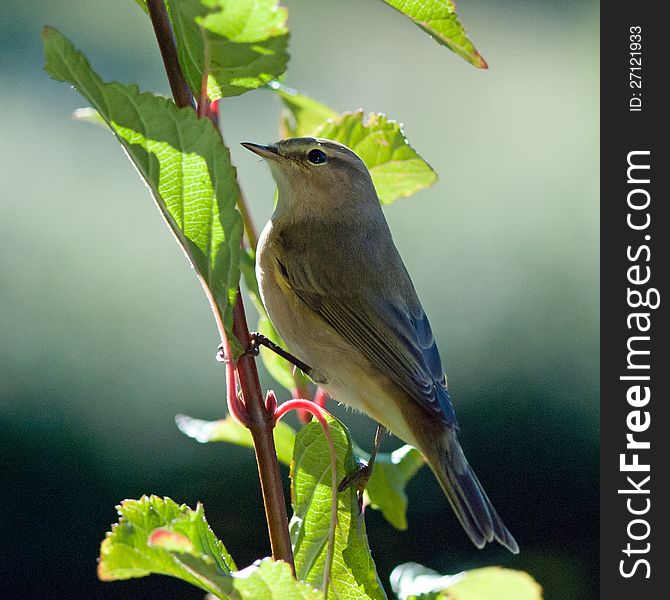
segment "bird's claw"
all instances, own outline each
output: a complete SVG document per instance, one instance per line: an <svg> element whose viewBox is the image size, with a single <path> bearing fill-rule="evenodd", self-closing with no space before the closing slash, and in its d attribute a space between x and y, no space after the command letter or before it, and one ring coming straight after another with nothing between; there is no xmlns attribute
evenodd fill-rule
<svg viewBox="0 0 670 600"><path fill-rule="evenodd" d="M257 332L250 332L250 339L249 346L243 353L243 355L248 355L256 357L260 354L260 347L266 338L261 334Z"/></svg>

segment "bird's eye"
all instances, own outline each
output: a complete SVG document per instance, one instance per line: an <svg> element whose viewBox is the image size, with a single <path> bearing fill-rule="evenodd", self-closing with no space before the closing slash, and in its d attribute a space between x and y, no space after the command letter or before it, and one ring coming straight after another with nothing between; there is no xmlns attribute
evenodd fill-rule
<svg viewBox="0 0 670 600"><path fill-rule="evenodd" d="M307 155L308 160L313 164L321 164L327 162L327 156L322 150L316 149L311 149Z"/></svg>

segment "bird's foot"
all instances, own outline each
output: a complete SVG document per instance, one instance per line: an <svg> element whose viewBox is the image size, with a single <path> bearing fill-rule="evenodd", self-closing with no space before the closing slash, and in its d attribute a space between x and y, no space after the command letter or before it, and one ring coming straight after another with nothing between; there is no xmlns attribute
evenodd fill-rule
<svg viewBox="0 0 670 600"><path fill-rule="evenodd" d="M269 349L289 362L309 376L317 375L311 367L270 340L270 339L258 332L250 332L250 344L243 352L241 356L251 356L255 357L259 355L261 346L265 346ZM224 347L221 343L217 348L216 360L220 362L228 362L229 360L225 355Z"/></svg>
<svg viewBox="0 0 670 600"><path fill-rule="evenodd" d="M353 484L357 484L359 511L362 512L363 504L363 494L366 487L373 472L375 462L380 446L383 435L387 430L379 423L376 429L372 450L368 462L360 462L356 470L345 477L340 483L338 487L338 492L343 492Z"/></svg>
<svg viewBox="0 0 670 600"><path fill-rule="evenodd" d="M353 472L344 477L338 486L338 492L343 492L356 483L358 497L359 513L362 512L364 491L372 474L374 465L374 461L368 462L370 463L361 462Z"/></svg>
<svg viewBox="0 0 670 600"><path fill-rule="evenodd" d="M255 357L259 355L260 351L260 345L251 334L250 344L248 348L243 351L240 357L246 355ZM224 346L222 342L217 348L216 359L219 362L227 363L230 359L226 356Z"/></svg>

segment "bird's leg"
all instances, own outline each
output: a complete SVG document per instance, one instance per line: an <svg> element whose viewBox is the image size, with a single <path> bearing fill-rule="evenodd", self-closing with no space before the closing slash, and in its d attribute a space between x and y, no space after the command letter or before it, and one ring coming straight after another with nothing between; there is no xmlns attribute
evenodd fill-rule
<svg viewBox="0 0 670 600"><path fill-rule="evenodd" d="M375 461L381 443L382 437L386 430L381 424L378 423L369 460L365 463L359 463L358 467L341 481L338 487L338 492L343 492L353 484L356 483L358 493L359 509L362 509L363 503L363 492L372 474Z"/></svg>
<svg viewBox="0 0 670 600"><path fill-rule="evenodd" d="M264 346L280 356L298 368L304 373L309 376L313 370L310 366L306 364L273 342L265 336L257 332L253 332L250 334L251 340L251 345L248 352L258 355L260 346Z"/></svg>

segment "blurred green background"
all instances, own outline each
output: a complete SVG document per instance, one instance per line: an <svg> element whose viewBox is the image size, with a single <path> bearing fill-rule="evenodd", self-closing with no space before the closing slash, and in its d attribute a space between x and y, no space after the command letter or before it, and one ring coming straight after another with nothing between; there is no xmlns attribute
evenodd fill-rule
<svg viewBox="0 0 670 600"><path fill-rule="evenodd" d="M427 468L410 484L409 531L396 532L374 510L367 513L370 541L384 584L396 563L415 560L445 573L494 563L530 571L544 587L549 600L597 597L598 488L598 6L596 2L460 1L458 10L470 35L491 66L489 72L474 69L380 1L289 1L292 57L286 83L342 110L377 110L403 122L410 141L441 175L436 187L386 208L387 217L435 330L446 363L466 454L523 551L515 558L494 546L478 552L466 538ZM2 460L1 587L17 598L200 598L200 591L161 576L121 583L101 584L95 574L98 545L115 516L117 501L153 492L192 504L203 500L212 527L242 566L269 553L253 456L248 450L218 444L200 445L180 434L173 423L176 412L212 419L224 414L224 371L215 361L216 331L200 286L158 215L145 188L110 133L69 119L84 100L43 73L39 30L45 22L60 29L82 49L102 75L164 93L168 90L149 22L134 3L81 0L5 3L0 14L0 444ZM262 89L223 103L222 125L258 226L272 212L273 184L267 168L238 146L241 140L275 141L279 102ZM370 444L374 426L364 418L337 409L363 447Z"/></svg>

